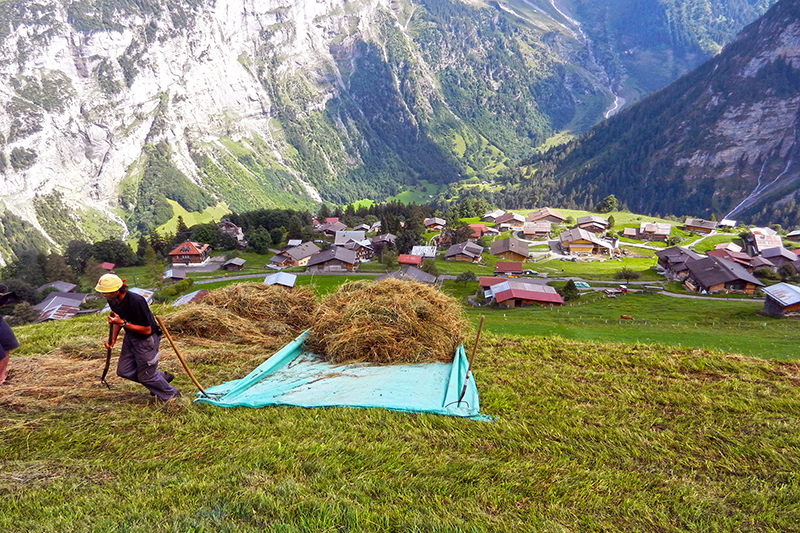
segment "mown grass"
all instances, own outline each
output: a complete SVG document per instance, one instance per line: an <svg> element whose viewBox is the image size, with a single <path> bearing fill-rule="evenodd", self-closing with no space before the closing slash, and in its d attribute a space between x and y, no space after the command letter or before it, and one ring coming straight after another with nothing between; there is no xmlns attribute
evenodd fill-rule
<svg viewBox="0 0 800 533"><path fill-rule="evenodd" d="M112 380L115 389L41 409L5 410L0 425L0 530L55 532L102 531L150 532L157 531L689 531L797 531L800 512L800 387L800 368L795 364L759 361L703 351L639 345L576 342L559 338L515 338L485 333L473 366L484 412L496 418L488 423L439 416L341 408L307 410L298 408L228 409L189 404L190 382L181 371L174 382L187 395L176 405L150 407L139 385ZM241 378L239 362L186 349L200 380ZM54 328L53 343L75 333L63 322ZM164 366L175 369L173 356L165 354ZM102 338L102 323L94 333Z"/></svg>

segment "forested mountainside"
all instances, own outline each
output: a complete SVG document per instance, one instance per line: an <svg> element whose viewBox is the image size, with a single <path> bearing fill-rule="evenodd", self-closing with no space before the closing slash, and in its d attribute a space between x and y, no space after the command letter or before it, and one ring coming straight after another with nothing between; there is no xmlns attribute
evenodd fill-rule
<svg viewBox="0 0 800 533"><path fill-rule="evenodd" d="M800 0L781 0L756 22L745 28L734 42L696 70L591 130L582 138L529 160L539 168L534 178L508 190L503 201L510 203L525 203L535 200L591 207L608 194L613 194L635 212L737 218L754 223L780 223L787 226L800 225L800 153L798 145L798 122L800 118Z"/></svg>
<svg viewBox="0 0 800 533"><path fill-rule="evenodd" d="M189 0L47 0L0 3L0 94L0 261L31 252L59 249L74 237L90 240L147 232L174 217L171 201L194 213L222 202L235 211L277 207L312 208L322 200L338 205L365 197L380 200L422 179L440 184L475 175L498 175L555 133L585 131L619 105L612 59L622 53L609 45L602 61L596 60L597 45L583 33L579 24L550 0L479 1L411 0ZM724 16L731 1L708 4L706 11ZM732 33L741 19L729 18Z"/></svg>

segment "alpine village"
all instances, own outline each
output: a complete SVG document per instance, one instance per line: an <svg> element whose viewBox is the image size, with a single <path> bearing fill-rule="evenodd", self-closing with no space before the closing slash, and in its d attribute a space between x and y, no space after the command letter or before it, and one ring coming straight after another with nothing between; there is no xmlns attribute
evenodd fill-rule
<svg viewBox="0 0 800 533"><path fill-rule="evenodd" d="M0 511L0 531L17 532L800 532L800 0L57 0L2 0L0 34Z"/></svg>

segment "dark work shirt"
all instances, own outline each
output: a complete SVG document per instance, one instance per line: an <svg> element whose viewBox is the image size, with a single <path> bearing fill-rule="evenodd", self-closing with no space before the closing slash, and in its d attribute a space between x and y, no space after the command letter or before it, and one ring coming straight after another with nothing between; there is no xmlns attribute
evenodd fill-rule
<svg viewBox="0 0 800 533"><path fill-rule="evenodd" d="M153 315L145 299L141 296L135 293L128 291L120 303L112 302L110 305L111 310L121 317L124 320L132 324L151 328L151 334L155 333L160 335L161 331L157 324ZM140 338L146 338L147 336L136 333L132 331L126 330L125 333Z"/></svg>

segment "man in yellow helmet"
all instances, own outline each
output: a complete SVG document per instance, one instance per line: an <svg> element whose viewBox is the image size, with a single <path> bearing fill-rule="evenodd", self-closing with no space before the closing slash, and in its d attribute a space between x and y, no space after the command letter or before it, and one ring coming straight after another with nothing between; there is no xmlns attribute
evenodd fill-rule
<svg viewBox="0 0 800 533"><path fill-rule="evenodd" d="M125 331L117 367L117 375L122 378L138 382L145 386L158 400L166 402L181 395L169 382L174 378L171 374L157 370L159 358L159 346L162 333L145 299L136 293L130 292L122 280L114 274L105 274L98 281L95 290L101 293L107 300L111 309L107 322L113 325L111 342L104 341L104 346L108 349L112 349L121 330Z"/></svg>

